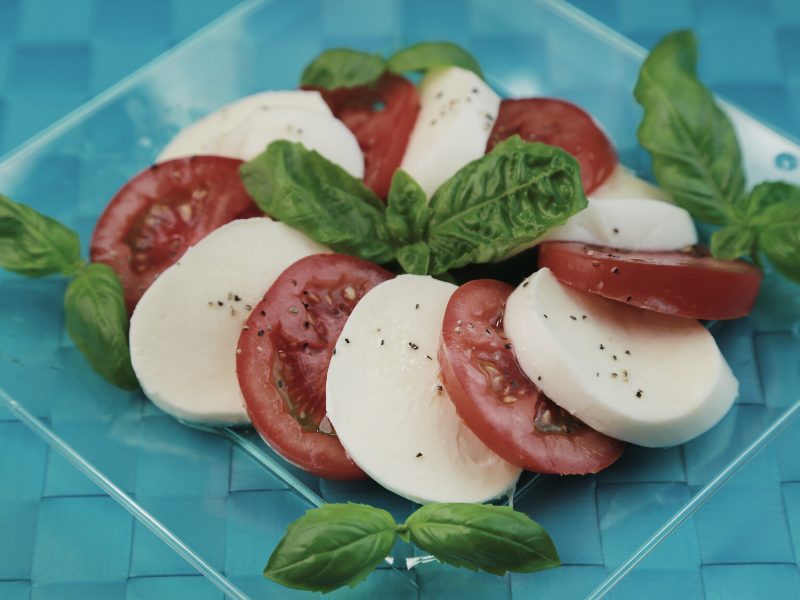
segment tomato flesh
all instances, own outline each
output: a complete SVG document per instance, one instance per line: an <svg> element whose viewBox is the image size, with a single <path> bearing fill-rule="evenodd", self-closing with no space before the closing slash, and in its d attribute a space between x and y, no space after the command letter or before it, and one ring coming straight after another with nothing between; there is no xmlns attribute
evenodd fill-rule
<svg viewBox="0 0 800 600"><path fill-rule="evenodd" d="M439 357L442 381L460 416L475 434L491 449L506 460L525 469L548 474L578 474L595 473L618 459L625 445L592 429L549 400L523 372L517 363L510 343L503 333L502 320L506 300L514 288L504 283L493 280L474 280L460 287L451 297L445 313Z"/></svg>
<svg viewBox="0 0 800 600"><path fill-rule="evenodd" d="M243 161L215 156L198 156L168 161L151 167L138 174L121 188L106 207L95 228L90 246L91 261L109 264L119 275L123 285L127 308L130 313L142 295L159 274L176 262L188 248L222 225L236 219L262 215L244 188L237 172Z"/></svg>
<svg viewBox="0 0 800 600"><path fill-rule="evenodd" d="M758 268L742 260L725 261L712 258L706 249L697 246L690 252L635 252L569 242L546 242L539 246L539 266L549 268L561 283L608 298L658 312L688 318L711 320L735 319L745 316L752 310L758 295L763 274Z"/></svg>
<svg viewBox="0 0 800 600"><path fill-rule="evenodd" d="M495 145L513 135L518 135L524 140L558 146L576 158L580 165L581 177L585 193L589 194L605 181L617 165L617 156L610 141L588 113L575 105L565 101L551 98L528 98L526 99L508 99L501 102L499 112L487 144L487 152L491 151Z"/></svg>
<svg viewBox="0 0 800 600"><path fill-rule="evenodd" d="M253 311L240 336L237 360L237 375L248 413L256 430L271 447L290 462L321 477L344 480L365 478L365 474L346 454L326 416L325 392L327 372L335 344L350 313L361 298L371 289L395 275L371 263L346 255L320 254L301 259L289 267L279 276Z"/></svg>
<svg viewBox="0 0 800 600"><path fill-rule="evenodd" d="M364 155L365 165L364 183L383 199L387 197L394 172L399 168L420 109L420 100L416 87L408 80L401 76L387 73L373 86L362 86L332 90L318 89L336 117L343 121L355 136Z"/></svg>

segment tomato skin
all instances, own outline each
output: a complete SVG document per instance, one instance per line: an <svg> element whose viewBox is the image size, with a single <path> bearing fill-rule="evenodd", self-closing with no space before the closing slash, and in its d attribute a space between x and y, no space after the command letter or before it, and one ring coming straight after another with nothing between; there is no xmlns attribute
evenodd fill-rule
<svg viewBox="0 0 800 600"><path fill-rule="evenodd" d="M420 109L420 99L417 89L410 81L399 75L386 73L372 86L362 86L332 90L313 88L320 92L332 111L354 134L364 155L365 165L364 183L384 200L388 195L393 174L399 168ZM375 109L378 103L384 104L382 109Z"/></svg>
<svg viewBox="0 0 800 600"><path fill-rule="evenodd" d="M444 317L442 339L438 355L441 368L441 378L460 417L485 444L504 459L525 469L547 474L579 474L594 473L613 463L621 454L625 445L586 426L550 401L522 371L516 361L510 344L503 334L502 316L506 301L513 289L510 285L494 280L474 280L460 287L451 298Z"/></svg>
<svg viewBox="0 0 800 600"><path fill-rule="evenodd" d="M580 165L581 175L584 191L587 195L596 189L610 176L617 164L617 157L612 144L590 115L576 105L559 99L549 98L529 98L525 99L506 99L501 102L499 112L487 144L486 152L491 151L496 144L517 133L525 141L539 142L560 147L577 159Z"/></svg>
<svg viewBox="0 0 800 600"><path fill-rule="evenodd" d="M569 242L546 242L539 246L539 266L549 268L561 283L608 298L658 312L686 318L713 320L735 319L745 316L751 311L757 298L763 274L758 268L744 261L723 261L709 257L707 251L697 247L693 252L633 252Z"/></svg>
<svg viewBox="0 0 800 600"><path fill-rule="evenodd" d="M236 219L264 215L253 202L240 180L238 170L243 161L215 156L196 156L168 161L154 165L136 175L119 190L106 207L95 227L90 246L91 261L108 264L119 274L124 288L126 305L130 314L142 295L159 274L176 262L188 248L222 225Z"/></svg>
<svg viewBox="0 0 800 600"><path fill-rule="evenodd" d="M289 462L320 477L342 480L364 479L366 475L348 456L335 434L323 433L331 425L325 415L325 391L327 372L335 344L348 316L361 297L376 285L395 276L375 264L353 257L334 254L320 254L306 257L289 266L276 280L252 312L240 336L237 358L237 375L248 413L255 428L266 442Z"/></svg>

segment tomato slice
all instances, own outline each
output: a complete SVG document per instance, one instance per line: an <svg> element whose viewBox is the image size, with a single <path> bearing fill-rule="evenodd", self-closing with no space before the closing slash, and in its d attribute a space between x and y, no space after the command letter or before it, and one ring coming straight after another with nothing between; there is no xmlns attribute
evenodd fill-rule
<svg viewBox="0 0 800 600"><path fill-rule="evenodd" d="M373 86L362 86L332 90L318 89L336 117L343 121L356 137L364 155L365 165L364 183L383 199L387 197L394 172L399 168L420 109L420 100L416 87L408 80L401 76L387 73Z"/></svg>
<svg viewBox="0 0 800 600"><path fill-rule="evenodd" d="M122 187L108 204L96 225L90 245L91 260L108 264L119 274L124 288L126 305L130 314L144 292L160 273L176 262L188 248L222 225L239 218L263 215L250 198L239 178L238 170L243 161L215 156L196 156L173 160L152 166L137 175Z"/></svg>
<svg viewBox="0 0 800 600"><path fill-rule="evenodd" d="M505 303L513 288L502 282L484 279L472 281L458 288L449 301L444 317L442 340L438 354L442 380L460 416L475 434L492 450L511 463L536 472L552 474L579 474L594 473L613 463L622 454L624 443L606 436L592 429L549 400L522 371L516 362L511 345L503 334L502 319Z"/></svg>
<svg viewBox="0 0 800 600"><path fill-rule="evenodd" d="M550 98L528 98L526 99L508 99L501 102L499 112L487 144L487 153L498 143L515 134L519 135L523 140L543 143L560 147L577 159L580 165L582 183L586 194L591 193L609 177L617 164L617 158L612 144L590 115L576 105L562 100Z"/></svg>
<svg viewBox="0 0 800 600"><path fill-rule="evenodd" d="M539 267L549 267L557 279L566 285L639 307L675 316L712 320L733 319L745 316L751 311L757 298L763 274L758 268L742 260L725 261L712 258L706 249L697 246L690 252L635 252L571 242L550 242L539 245Z"/></svg>
<svg viewBox="0 0 800 600"><path fill-rule="evenodd" d="M371 289L395 275L373 264L350 256L331 254L320 254L304 258L289 266L277 279L251 314L240 336L237 373L248 413L256 430L272 448L290 462L321 477L344 480L365 478L365 474L346 454L326 416L326 377L334 346L350 313L361 298Z"/></svg>

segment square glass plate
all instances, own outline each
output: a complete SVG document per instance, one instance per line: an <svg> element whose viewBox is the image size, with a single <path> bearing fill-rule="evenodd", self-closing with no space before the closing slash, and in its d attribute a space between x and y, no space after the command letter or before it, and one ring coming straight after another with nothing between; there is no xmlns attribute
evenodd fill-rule
<svg viewBox="0 0 800 600"><path fill-rule="evenodd" d="M386 52L419 40L450 39L477 55L491 84L504 96L553 95L577 102L604 124L624 164L647 177L649 164L634 135L641 114L631 95L643 50L559 0L471 0L456 11L449 3L426 0L367 1L247 1L193 37L51 127L0 163L0 190L78 230L85 250L95 222L107 201L128 178L147 166L177 130L226 102L263 89L294 88L304 65L325 47L346 46ZM127 393L109 386L91 371L64 332L61 302L65 282L59 279L29 280L5 273L0 274L0 426L19 419L50 446L49 457L21 462L15 489L27 482L33 504L44 498L53 505L106 491L137 519L120 543L131 542L128 569L55 569L40 561L9 574L0 560L0 578L27 581L60 597L100 581L130 588L130 581L180 577L201 573L230 597L287 597L293 593L261 578L262 568L288 523L313 504L351 500L384 506L402 519L414 505L371 484L323 481L298 471L271 453L252 432L229 429L204 431L182 425L148 403L139 392ZM515 505L543 523L554 537L565 567L543 573L497 577L431 564L412 547L398 545L390 559L356 590L336 594L411 598L476 597L600 598L610 591L656 546L658 561L648 561L648 572L670 581L688 581L687 596L703 596L697 573L701 560L691 514L800 411L799 288L769 273L756 312L748 319L714 325L712 331L741 383L740 397L730 414L711 431L682 447L661 450L630 447L619 463L597 476L560 478L527 476L514 498ZM800 146L727 104L737 126L751 183L768 178L800 182ZM51 511L20 517L19 534L44 545ZM77 518L84 528L102 537L119 525L88 514ZM0 493L0 515L22 507L14 492Z"/></svg>

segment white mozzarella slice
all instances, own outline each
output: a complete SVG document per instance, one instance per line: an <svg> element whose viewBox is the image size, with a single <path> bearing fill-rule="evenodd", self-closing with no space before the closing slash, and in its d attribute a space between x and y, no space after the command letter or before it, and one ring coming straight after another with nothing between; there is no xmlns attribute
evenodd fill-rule
<svg viewBox="0 0 800 600"><path fill-rule="evenodd" d="M180 131L158 156L157 162L200 154L208 151L209 142L230 131L239 125L254 112L266 112L276 109L297 109L308 110L332 117L332 113L318 91L291 90L289 91L270 91L254 94L225 105Z"/></svg>
<svg viewBox="0 0 800 600"><path fill-rule="evenodd" d="M573 216L562 226L551 229L537 241L572 241L637 251L660 251L679 250L697 243L697 234L690 214L683 209L671 204L657 200L645 199L589 199L587 208Z"/></svg>
<svg viewBox="0 0 800 600"><path fill-rule="evenodd" d="M213 232L196 245L188 249L179 262L163 272L142 297L132 315L129 335L132 364L144 392L157 406L179 419L210 424L239 424L249 422L236 375L236 349L241 330L250 312L280 273L287 267L304 256L329 251L292 228L266 218L255 218L231 222Z"/></svg>
<svg viewBox="0 0 800 600"><path fill-rule="evenodd" d="M664 447L683 443L707 431L728 412L738 392L738 383L710 333L697 321L664 315L568 288L560 284L548 269L542 269L529 278L509 296L504 315L505 332L512 344L521 368L553 401L592 427L614 438L649 447Z"/></svg>
<svg viewBox="0 0 800 600"><path fill-rule="evenodd" d="M434 69L425 76L420 86L421 109L407 147L401 166L406 171L417 181L429 196L446 180L466 164L484 155L487 142L499 110L500 99L482 79L470 71L455 67Z"/></svg>
<svg viewBox="0 0 800 600"><path fill-rule="evenodd" d="M252 113L234 129L208 142L205 151L207 153L249 160L261 154L272 141L285 140L302 143L307 149L315 150L329 160L339 165L354 177L363 179L364 169L363 156L355 136L342 122L331 116L308 110L279 108L266 111L257 111Z"/></svg>
<svg viewBox="0 0 800 600"><path fill-rule="evenodd" d="M590 198L597 199L650 199L673 203L673 199L667 192L636 176L628 169L619 163L615 169L604 183L591 193Z"/></svg>
<svg viewBox="0 0 800 600"><path fill-rule="evenodd" d="M416 502L481 502L500 496L514 485L521 470L506 462L485 446L458 417L452 402L441 386L437 356L442 322L446 305L456 286L424 276L404 275L376 286L361 299L348 319L337 343L327 376L327 412L339 438L351 458L372 478L387 489Z"/></svg>

